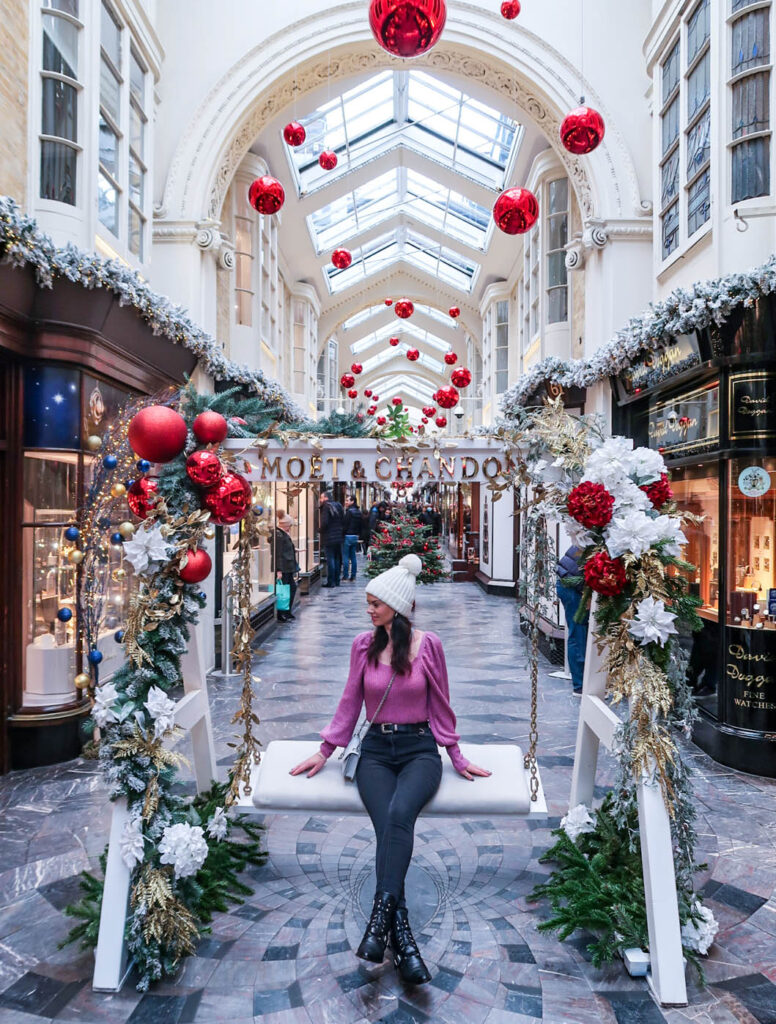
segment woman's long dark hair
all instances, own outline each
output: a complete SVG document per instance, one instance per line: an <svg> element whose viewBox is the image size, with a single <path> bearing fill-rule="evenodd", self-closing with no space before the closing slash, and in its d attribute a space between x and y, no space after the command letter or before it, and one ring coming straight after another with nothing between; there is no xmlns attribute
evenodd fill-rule
<svg viewBox="0 0 776 1024"><path fill-rule="evenodd" d="M402 675L411 672L411 662L409 657L412 635L412 626L409 618L397 612L392 621L390 628L390 638L392 646L391 667L397 674ZM389 637L388 630L383 626L378 626L375 630L367 652L368 660L373 664L377 665L380 655L388 645Z"/></svg>

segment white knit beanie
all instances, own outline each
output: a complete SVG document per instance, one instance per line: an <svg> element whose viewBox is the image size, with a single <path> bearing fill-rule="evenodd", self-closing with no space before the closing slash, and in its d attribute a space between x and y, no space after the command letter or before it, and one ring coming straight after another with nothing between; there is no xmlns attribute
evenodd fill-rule
<svg viewBox="0 0 776 1024"><path fill-rule="evenodd" d="M404 616L410 616L413 607L416 583L416 578L422 569L421 559L416 555L411 553L402 557L398 564L375 577L366 586L366 593L370 594Z"/></svg>

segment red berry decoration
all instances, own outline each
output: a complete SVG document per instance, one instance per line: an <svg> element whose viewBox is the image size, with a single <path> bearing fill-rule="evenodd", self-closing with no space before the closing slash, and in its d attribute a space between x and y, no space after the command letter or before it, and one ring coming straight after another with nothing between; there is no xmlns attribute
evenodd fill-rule
<svg viewBox="0 0 776 1024"><path fill-rule="evenodd" d="M581 106L570 111L563 120L560 129L560 137L562 144L566 150L575 155L585 155L595 150L602 140L605 133L605 123L600 113L594 109L586 106Z"/></svg>
<svg viewBox="0 0 776 1024"><path fill-rule="evenodd" d="M370 405L367 409L367 413L368 415L373 416L377 410L377 407L374 405Z"/></svg>
<svg viewBox="0 0 776 1024"><path fill-rule="evenodd" d="M393 299L387 297L384 301L385 306L389 307L393 305Z"/></svg>
<svg viewBox="0 0 776 1024"><path fill-rule="evenodd" d="M472 377L471 371L469 369L461 367L452 371L450 378L452 384L461 389L468 387L471 383Z"/></svg>
<svg viewBox="0 0 776 1024"><path fill-rule="evenodd" d="M358 397L358 393L357 389L351 389L347 392L349 399L354 399Z"/></svg>
<svg viewBox="0 0 776 1024"><path fill-rule="evenodd" d="M615 497L602 484L585 481L573 488L567 497L567 507L569 515L588 529L603 528L611 521Z"/></svg>
<svg viewBox="0 0 776 1024"><path fill-rule="evenodd" d="M459 394L455 387L449 386L444 388L440 388L436 396L436 400L438 405L446 409L452 408L459 402Z"/></svg>
<svg viewBox="0 0 776 1024"><path fill-rule="evenodd" d="M348 268L352 262L352 256L349 250L342 248L338 248L332 253L331 262L338 269L343 270Z"/></svg>
<svg viewBox="0 0 776 1024"><path fill-rule="evenodd" d="M345 389L352 388L355 382L354 376L350 373L345 372L341 377L340 382L341 386Z"/></svg>
<svg viewBox="0 0 776 1024"><path fill-rule="evenodd" d="M211 520L215 523L223 525L229 525L240 521L247 513L251 506L252 500L252 492L249 482L239 474L231 472L226 472L215 486L205 491L202 499L204 508L211 513Z"/></svg>
<svg viewBox="0 0 776 1024"><path fill-rule="evenodd" d="M519 0L506 0L501 5L501 16L507 20L513 20L520 14L521 6Z"/></svg>
<svg viewBox="0 0 776 1024"><path fill-rule="evenodd" d="M432 406L423 407L423 413L426 417L430 418L434 416L436 412L436 408Z"/></svg>
<svg viewBox="0 0 776 1024"><path fill-rule="evenodd" d="M185 421L181 415L169 406L155 405L140 410L130 421L128 429L128 437L131 448L139 457L155 463L167 463L181 453L186 443L187 429Z"/></svg>
<svg viewBox="0 0 776 1024"><path fill-rule="evenodd" d="M378 416L376 420L377 424L382 426L383 424L384 426L387 421L385 416Z"/></svg>
<svg viewBox="0 0 776 1024"><path fill-rule="evenodd" d="M371 0L369 11L369 21L372 32L379 45L394 56L406 58L416 57L428 51L437 42L444 27L447 13L445 0Z"/></svg>
<svg viewBox="0 0 776 1024"><path fill-rule="evenodd" d="M269 175L264 175L253 181L249 189L249 204L262 215L270 215L278 212L284 204L285 194L282 184L275 178Z"/></svg>
<svg viewBox="0 0 776 1024"><path fill-rule="evenodd" d="M372 390L368 388L365 388L363 394L364 392L364 396L368 398L372 397Z"/></svg>
<svg viewBox="0 0 776 1024"><path fill-rule="evenodd" d="M395 303L394 310L396 314L399 318L406 319L410 317L414 312L414 305L411 300L402 299Z"/></svg>
<svg viewBox="0 0 776 1024"><path fill-rule="evenodd" d="M185 583L194 584L199 583L206 579L210 573L212 568L212 562L208 553L204 549L200 548L196 550L189 549L187 553L187 560L186 564L179 572L180 577Z"/></svg>
<svg viewBox="0 0 776 1024"><path fill-rule="evenodd" d="M451 318L455 319L460 316L460 308L456 306L451 306L448 311Z"/></svg>
<svg viewBox="0 0 776 1024"><path fill-rule="evenodd" d="M213 486L220 480L224 473L224 467L216 453L208 449L192 452L185 465L187 474L194 484L198 486L208 488Z"/></svg>
<svg viewBox="0 0 776 1024"><path fill-rule="evenodd" d="M447 424L447 420L445 416L441 415L435 418L435 422L437 427L444 428Z"/></svg>
<svg viewBox="0 0 776 1024"><path fill-rule="evenodd" d="M141 477L134 482L127 491L127 502L134 515L141 519L146 519L149 512L153 507L154 502L148 498L157 491L157 480L146 477Z"/></svg>
<svg viewBox="0 0 776 1024"><path fill-rule="evenodd" d="M351 371L354 375L358 375L362 372L363 368L362 364L358 363L353 363L351 366Z"/></svg>
<svg viewBox="0 0 776 1024"><path fill-rule="evenodd" d="M306 138L306 131L303 125L297 121L292 121L285 126L283 130L283 136L286 143L292 147L297 147L303 144Z"/></svg>
<svg viewBox="0 0 776 1024"><path fill-rule="evenodd" d="M407 349L406 356L409 361L414 361L418 360L420 354L418 349Z"/></svg>
<svg viewBox="0 0 776 1024"><path fill-rule="evenodd" d="M198 415L192 425L192 431L199 442L203 444L218 444L226 438L228 431L228 425L226 419L219 413L209 410Z"/></svg>
<svg viewBox="0 0 776 1024"><path fill-rule="evenodd" d="M338 161L337 154L331 150L323 150L318 158L319 165L325 170L333 170L337 165Z"/></svg>
<svg viewBox="0 0 776 1024"><path fill-rule="evenodd" d="M390 338L389 339L389 345L393 347L399 346L400 340L398 337L392 337Z"/></svg>
<svg viewBox="0 0 776 1024"><path fill-rule="evenodd" d="M586 583L594 591L609 596L615 596L621 593L627 582L627 578L624 564L620 558L612 558L604 551L599 551L586 562L583 571Z"/></svg>
<svg viewBox="0 0 776 1024"><path fill-rule="evenodd" d="M448 365L455 365L458 359L457 355L453 352L449 352L444 354L444 362Z"/></svg>
<svg viewBox="0 0 776 1024"><path fill-rule="evenodd" d="M392 401L392 405L393 405L398 407L403 405L402 399L398 396L394 396L391 401Z"/></svg>
<svg viewBox="0 0 776 1024"><path fill-rule="evenodd" d="M538 202L534 194L525 188L509 188L502 192L495 204L493 210L493 217L499 229L510 235L520 234L529 230L537 220L539 212Z"/></svg>
<svg viewBox="0 0 776 1024"><path fill-rule="evenodd" d="M669 501L673 498L673 492L668 481L667 474L662 473L660 479L642 487L641 488L648 496L654 508L659 510Z"/></svg>

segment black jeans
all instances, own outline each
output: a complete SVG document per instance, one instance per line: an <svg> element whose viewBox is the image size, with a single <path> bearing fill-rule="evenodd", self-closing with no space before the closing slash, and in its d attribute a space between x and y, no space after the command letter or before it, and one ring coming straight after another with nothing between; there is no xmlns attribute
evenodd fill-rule
<svg viewBox="0 0 776 1024"><path fill-rule="evenodd" d="M390 892L401 905L404 895L404 880L412 857L415 822L421 810L436 792L441 782L442 762L432 733L428 727L424 734L380 733L371 728L364 738L356 775L358 789L373 824L377 842L376 860L377 892Z"/></svg>

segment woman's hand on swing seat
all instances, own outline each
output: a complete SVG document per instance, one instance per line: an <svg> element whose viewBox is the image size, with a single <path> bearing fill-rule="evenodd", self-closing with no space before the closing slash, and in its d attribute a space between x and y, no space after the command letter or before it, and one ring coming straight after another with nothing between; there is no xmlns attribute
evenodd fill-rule
<svg viewBox="0 0 776 1024"><path fill-rule="evenodd" d="M489 777L492 773L491 771L477 766L469 762L464 768L458 770L460 775L469 780L474 781L475 777Z"/></svg>
<svg viewBox="0 0 776 1024"><path fill-rule="evenodd" d="M290 770L289 774L296 776L306 772L308 779L314 776L325 767L327 758L319 751Z"/></svg>

